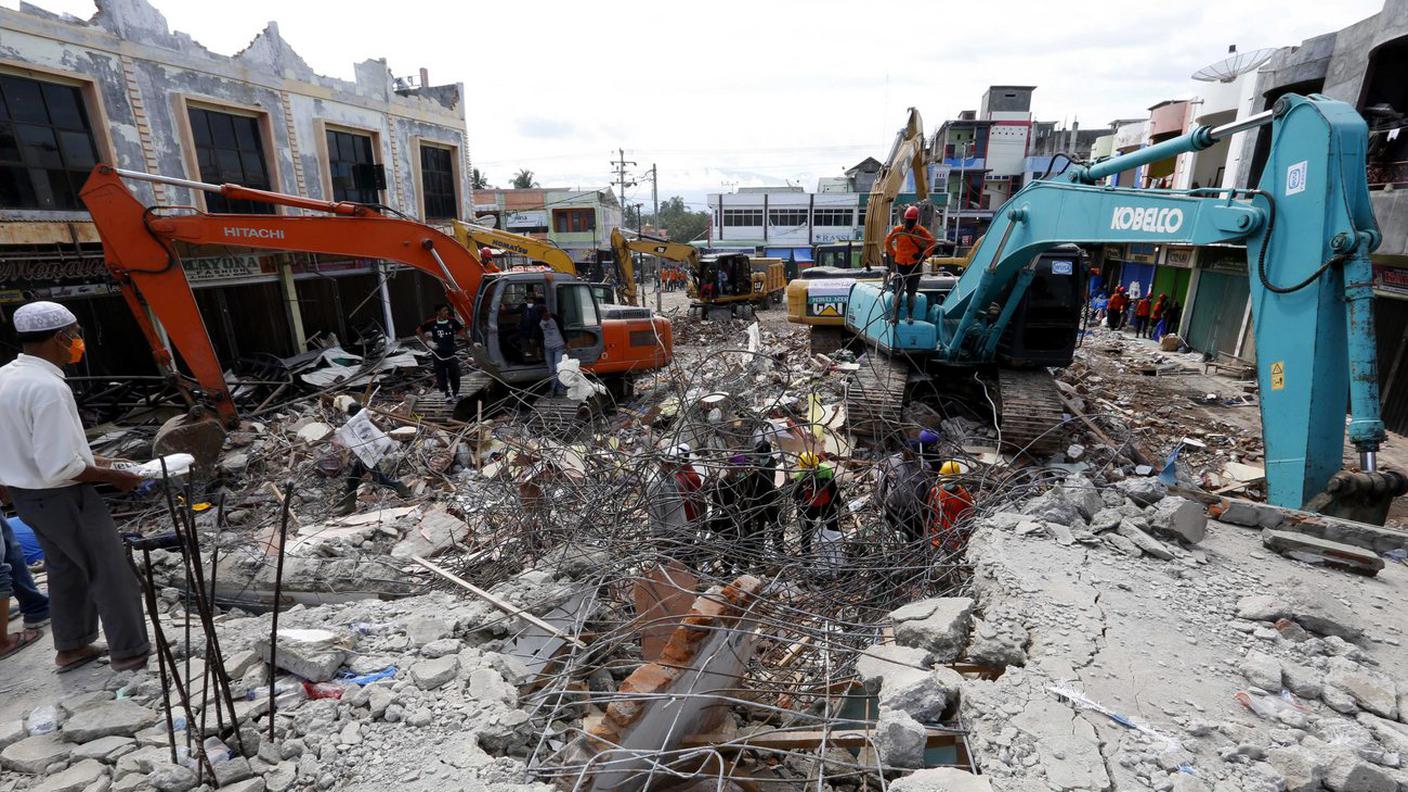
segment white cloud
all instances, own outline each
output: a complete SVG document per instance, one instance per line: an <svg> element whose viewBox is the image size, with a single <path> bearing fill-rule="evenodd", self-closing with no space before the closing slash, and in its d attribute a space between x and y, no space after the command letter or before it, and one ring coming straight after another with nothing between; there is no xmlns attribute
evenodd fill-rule
<svg viewBox="0 0 1408 792"><path fill-rule="evenodd" d="M658 163L662 197L681 193L694 202L725 184L800 183L813 190L817 176L834 175L868 155L884 157L909 105L919 107L930 130L962 109L973 109L989 84L1036 84L1035 111L1044 121L1079 119L1084 127L1142 114L1158 100L1195 96L1191 71L1221 58L1233 42L1242 49L1299 44L1305 38L1339 29L1379 10L1381 0L1248 0L1193 4L1075 5L1039 0L960 4L942 2L877 5L838 0L755 2L724 0L701 4L548 0L534 4L347 0L331 1L242 0L239 4L154 0L172 25L219 53L237 52L272 18L293 47L318 71L350 79L353 61L385 56L393 73L409 75L426 66L433 82L466 82L472 158L497 183L506 183L519 168L532 169L542 184L605 187L618 147L643 170ZM93 12L92 0L36 0L41 7L87 17ZM628 190L627 200L649 202L648 183Z"/></svg>

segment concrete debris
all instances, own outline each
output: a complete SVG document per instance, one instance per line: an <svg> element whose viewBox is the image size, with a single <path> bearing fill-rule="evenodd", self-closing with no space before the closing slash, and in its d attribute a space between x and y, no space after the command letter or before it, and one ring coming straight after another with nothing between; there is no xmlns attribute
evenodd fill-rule
<svg viewBox="0 0 1408 792"><path fill-rule="evenodd" d="M343 645L345 637L328 630L300 629L280 629L277 638L277 656L271 660L269 642L266 637L255 642L255 649L263 659L279 668L314 682L328 681L347 658L347 651Z"/></svg>
<svg viewBox="0 0 1408 792"><path fill-rule="evenodd" d="M927 734L925 727L904 710L882 708L880 716L876 722L873 742L882 762L888 766L898 768L918 768L923 766Z"/></svg>
<svg viewBox="0 0 1408 792"><path fill-rule="evenodd" d="M938 667L917 678L909 678L898 676L886 678L877 697L881 707L905 712L917 720L924 722L938 722L948 719L956 710L963 677L950 668Z"/></svg>
<svg viewBox="0 0 1408 792"><path fill-rule="evenodd" d="M858 656L855 664L856 672L868 692L876 695L885 683L895 687L904 686L925 676L930 665L928 652L922 649L891 644L871 646Z"/></svg>
<svg viewBox="0 0 1408 792"><path fill-rule="evenodd" d="M1201 505L1185 498L1177 496L1168 496L1158 500L1147 509L1147 517L1150 527L1159 532L1174 536L1190 544L1201 542L1206 536L1208 519Z"/></svg>
<svg viewBox="0 0 1408 792"><path fill-rule="evenodd" d="M895 781L887 787L892 792L993 792L994 788L988 777L977 775L953 768L941 767L923 769ZM1011 786L1006 789L1016 789Z"/></svg>
<svg viewBox="0 0 1408 792"><path fill-rule="evenodd" d="M1173 552L1165 545L1142 530L1131 521L1127 519L1122 520L1117 530L1118 534L1126 539L1141 552L1161 560L1172 560L1174 556Z"/></svg>
<svg viewBox="0 0 1408 792"><path fill-rule="evenodd" d="M1322 635L1335 636L1351 641L1359 639L1363 632L1356 619L1347 609L1323 590L1317 591L1297 581L1287 581L1279 587L1271 587L1278 593L1249 595L1237 601L1236 614L1239 618L1257 621L1274 622L1279 619L1290 619L1309 631Z"/></svg>
<svg viewBox="0 0 1408 792"><path fill-rule="evenodd" d="M1384 568L1384 560L1374 553L1353 546L1292 532L1264 529L1262 533L1262 542L1265 547L1299 561L1327 566L1365 575L1373 576Z"/></svg>
<svg viewBox="0 0 1408 792"><path fill-rule="evenodd" d="M1147 507L1163 499L1167 492L1166 486L1156 478L1150 477L1135 477L1122 480L1115 484L1115 489L1122 493L1141 507Z"/></svg>
<svg viewBox="0 0 1408 792"><path fill-rule="evenodd" d="M74 750L73 744L61 741L58 735L45 734L27 737L8 746L0 753L0 766L23 773L34 775L43 773L49 766L66 761Z"/></svg>
<svg viewBox="0 0 1408 792"><path fill-rule="evenodd" d="M1329 670L1324 679L1324 692L1327 696L1333 691L1344 693L1360 708L1387 719L1396 719L1399 713L1397 685L1391 677L1342 657L1336 657L1329 661Z"/></svg>
<svg viewBox="0 0 1408 792"><path fill-rule="evenodd" d="M890 612L889 617L895 627L896 640L900 645L926 650L934 663L946 663L957 659L963 652L972 626L973 600L965 597L940 597L914 602Z"/></svg>
<svg viewBox="0 0 1408 792"><path fill-rule="evenodd" d="M1254 649L1248 652L1241 665L1241 672L1251 684L1264 690L1273 693L1279 692L1282 686L1283 667L1281 661L1275 657L1264 652Z"/></svg>

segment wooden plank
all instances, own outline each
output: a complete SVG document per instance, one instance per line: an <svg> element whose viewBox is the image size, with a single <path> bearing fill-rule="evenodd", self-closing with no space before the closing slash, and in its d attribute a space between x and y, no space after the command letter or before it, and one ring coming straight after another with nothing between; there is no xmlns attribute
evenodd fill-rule
<svg viewBox="0 0 1408 792"><path fill-rule="evenodd" d="M682 747L750 747L764 749L814 749L823 746L841 748L862 748L870 745L871 731L860 729L834 729L830 730L790 730L743 736L715 733L689 735L683 738ZM926 731L926 747L955 745L962 737L962 732L928 727Z"/></svg>
<svg viewBox="0 0 1408 792"><path fill-rule="evenodd" d="M581 648L586 648L585 644L538 617L499 598L419 556L412 556L411 560L438 575L458 585L501 611L520 618L561 639Z"/></svg>

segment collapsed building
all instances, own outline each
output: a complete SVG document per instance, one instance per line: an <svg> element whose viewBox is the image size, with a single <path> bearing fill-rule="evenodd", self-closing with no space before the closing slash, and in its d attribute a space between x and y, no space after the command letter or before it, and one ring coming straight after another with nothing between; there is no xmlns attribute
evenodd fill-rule
<svg viewBox="0 0 1408 792"><path fill-rule="evenodd" d="M499 787L630 790L706 785L716 789L1097 790L1400 789L1408 737L1402 615L1392 607L1407 586L1404 532L1289 512L1256 503L1258 452L1237 405L1256 398L1240 381L1202 373L1198 358L1097 330L1063 380L1072 405L1064 453L1037 457L1004 447L982 416L913 404L881 444L853 435L844 414L844 388L868 357L808 355L804 337L783 325L678 321L676 364L637 384L636 394L566 435L527 408L496 410L476 422L424 421L413 411L418 372L377 370L370 407L398 444L388 468L411 487L410 498L364 486L352 515L333 516L345 478L329 440L343 419L331 390L286 402L231 434L204 501L195 489L130 501L123 530L184 537L133 553L149 580L166 659L132 675L97 670L73 693L39 684L0 713L3 781L16 789L272 789ZM758 436L769 437L778 480L793 474L797 454L816 448L833 464L844 501L837 552L803 554L794 515L784 507L782 541L747 545L707 518L683 531L662 530L650 515L656 469L683 445L705 481L717 480ZM942 434L945 455L963 461L975 504L958 547L913 540L895 529L875 492L875 470L890 447L926 427ZM149 427L112 431L111 449L138 456ZM1149 464L1182 446L1162 482Z"/></svg>

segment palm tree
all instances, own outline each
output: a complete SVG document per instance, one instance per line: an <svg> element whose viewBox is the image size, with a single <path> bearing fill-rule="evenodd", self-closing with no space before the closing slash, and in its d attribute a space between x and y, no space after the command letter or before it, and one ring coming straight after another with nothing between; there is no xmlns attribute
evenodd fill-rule
<svg viewBox="0 0 1408 792"><path fill-rule="evenodd" d="M517 189L535 188L540 186L534 179L534 174L531 170L525 169L521 169L514 177L512 181L512 186Z"/></svg>
<svg viewBox="0 0 1408 792"><path fill-rule="evenodd" d="M471 169L471 188L476 190L488 188L487 177L477 168Z"/></svg>

